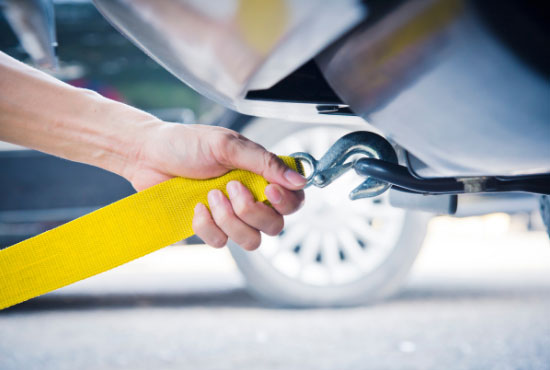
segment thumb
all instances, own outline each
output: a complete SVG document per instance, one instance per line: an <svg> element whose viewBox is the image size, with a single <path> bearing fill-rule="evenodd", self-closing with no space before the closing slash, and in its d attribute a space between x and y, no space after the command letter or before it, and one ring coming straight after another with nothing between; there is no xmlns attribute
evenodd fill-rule
<svg viewBox="0 0 550 370"><path fill-rule="evenodd" d="M228 158L231 166L235 168L245 169L263 176L268 182L278 184L290 190L298 190L303 188L306 183L306 179L300 174L286 166L281 159L258 144L251 141L245 138L235 141L232 148L227 148L230 154Z"/></svg>

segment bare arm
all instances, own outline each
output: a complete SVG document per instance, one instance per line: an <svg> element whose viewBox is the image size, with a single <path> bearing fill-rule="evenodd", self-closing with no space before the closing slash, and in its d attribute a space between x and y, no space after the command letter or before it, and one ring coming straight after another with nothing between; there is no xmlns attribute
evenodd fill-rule
<svg viewBox="0 0 550 370"><path fill-rule="evenodd" d="M128 160L140 144L139 134L129 139L129 133L143 130L158 123L156 118L146 113L120 103L104 98L92 91L73 87L22 63L0 52L0 139L76 161L104 168L120 175L124 175Z"/></svg>
<svg viewBox="0 0 550 370"><path fill-rule="evenodd" d="M229 200L220 192L213 191L208 197L212 214L202 205L197 205L194 222L195 232L211 245L224 246L228 236L249 250L259 246L259 231L276 235L283 227L282 215L294 212L302 204L304 178L287 168L270 152L233 131L216 127L196 125L183 125L164 122L149 114L124 104L107 99L92 91L73 87L0 53L0 139L68 159L100 167L126 177L138 191L175 176L198 178L216 177L234 168L247 169L262 175L273 184L266 187L266 194L274 206L275 210L253 200L249 191L238 184L230 184L228 189L231 196Z"/></svg>

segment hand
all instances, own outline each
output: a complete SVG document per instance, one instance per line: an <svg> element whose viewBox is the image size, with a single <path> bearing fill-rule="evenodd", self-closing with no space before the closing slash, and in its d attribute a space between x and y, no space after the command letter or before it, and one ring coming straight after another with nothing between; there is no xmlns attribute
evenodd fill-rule
<svg viewBox="0 0 550 370"><path fill-rule="evenodd" d="M194 231L207 243L217 247L223 246L229 237L246 249L256 249L260 243L260 230L273 236L283 229L283 215L295 212L303 202L304 194L300 189L305 185L305 178L287 168L275 155L233 131L216 127L166 123L147 113L118 102L107 99L91 91L73 87L34 69L0 52L0 139L72 160L93 165L118 174L128 179L138 191L177 176L201 179L215 177L237 168L249 170L264 176L271 183L264 191L274 208L254 201L250 192L237 182L228 183L229 200L219 191L211 191L208 200L212 215L203 203L196 206L193 224Z"/></svg>
<svg viewBox="0 0 550 370"><path fill-rule="evenodd" d="M124 175L138 191L177 176L201 179L217 177L233 169L244 169L263 175L271 184L266 187L265 193L273 208L261 202L256 202L249 190L237 181L232 181L226 185L230 200L219 190L209 191L208 198L211 214L205 205L200 203L196 205L193 223L194 232L208 244L215 247L223 247L229 237L246 250L254 250L260 245L261 239L260 231L270 235L277 235L283 229L284 223L283 216L294 212L303 204L304 197L303 188L306 182L304 177L286 167L277 156L232 130L210 126L163 123L150 126L143 141L136 146L134 163L126 169Z"/></svg>

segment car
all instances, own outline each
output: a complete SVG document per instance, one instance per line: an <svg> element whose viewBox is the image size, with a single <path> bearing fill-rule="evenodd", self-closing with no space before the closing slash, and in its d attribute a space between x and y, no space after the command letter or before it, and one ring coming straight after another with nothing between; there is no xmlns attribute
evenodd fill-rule
<svg viewBox="0 0 550 370"><path fill-rule="evenodd" d="M546 45L548 7L534 1L462 1L458 0L360 1L323 2L319 0L272 1L263 3L242 2L237 5L226 2L93 0L105 18L159 64L196 91L228 110L218 123L238 131L279 154L304 153L313 157L297 156L305 164L321 163L327 154L352 142L362 147L320 168L309 168L308 201L303 211L288 218L283 234L265 239L257 252L246 253L230 242L230 249L252 293L275 304L289 306L346 306L383 299L397 291L420 249L428 221L432 214L470 215L492 212L531 212L540 204L543 218L550 229L550 114L549 51ZM354 180L359 179L351 170L368 179L347 199ZM343 176L326 184L322 176L335 173Z"/></svg>

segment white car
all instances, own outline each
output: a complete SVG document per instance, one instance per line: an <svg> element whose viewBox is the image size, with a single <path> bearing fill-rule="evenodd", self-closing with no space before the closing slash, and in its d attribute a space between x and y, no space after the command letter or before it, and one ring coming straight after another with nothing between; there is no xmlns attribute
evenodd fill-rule
<svg viewBox="0 0 550 370"><path fill-rule="evenodd" d="M202 95L236 112L264 118L231 120L225 124L280 154L303 152L318 159L341 137L351 131L368 131L374 140L390 149L382 156L375 149L363 151L351 162L337 162L336 167L355 170L362 179L349 172L325 188L309 187L305 209L288 218L284 232L275 238L265 238L259 250L249 254L230 244L231 250L253 293L276 304L299 306L350 305L386 297L398 288L420 249L430 213L465 215L496 211L532 211L540 201L543 218L550 228L550 82L547 7L532 1L468 1L456 0L360 1L282 0L254 2L174 0L155 1L93 0L100 12L121 32L166 69ZM11 22L28 41L34 24L47 27L33 43L37 61L52 59L52 14L36 6L33 13L40 22ZM362 182L364 199L350 201L347 197L354 181ZM13 8L49 3L45 1L6 1ZM318 180L335 168L324 168Z"/></svg>

